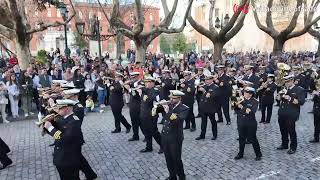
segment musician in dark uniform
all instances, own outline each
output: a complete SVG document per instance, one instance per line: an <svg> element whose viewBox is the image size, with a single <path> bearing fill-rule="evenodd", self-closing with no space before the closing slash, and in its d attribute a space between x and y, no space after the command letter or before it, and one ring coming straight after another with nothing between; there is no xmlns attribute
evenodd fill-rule
<svg viewBox="0 0 320 180"><path fill-rule="evenodd" d="M79 172L81 161L81 149L84 142L82 133L81 128L81 123L78 117L73 114L73 106L77 103L71 100L65 99L67 100L58 100L56 105L58 109L59 107L58 114L62 117L61 123L56 123L54 127L49 120L47 121L44 126L47 130L50 135L54 137L55 141L54 145L55 144L53 156L53 163L56 167L60 176L60 180L80 180L79 176Z"/></svg>
<svg viewBox="0 0 320 180"><path fill-rule="evenodd" d="M198 115L194 118L199 118L201 117L199 111L200 113L200 106L199 106L202 94L203 93L198 90L201 87L197 86L196 89L196 97L198 108ZM197 67L197 78L199 79L200 83L201 84L205 82L205 75L203 73L203 67L199 67L198 69Z"/></svg>
<svg viewBox="0 0 320 180"><path fill-rule="evenodd" d="M71 90L67 90L63 91L64 97L65 99L69 99L75 101L76 103L73 107L73 111L74 115L78 117L81 124L82 125L84 117L84 108L78 99L78 94L80 93L80 89L69 89ZM80 163L80 165L79 170L80 170L84 173L86 178L92 180L97 178L97 175L91 167L86 159L81 152Z"/></svg>
<svg viewBox="0 0 320 180"><path fill-rule="evenodd" d="M244 66L245 74L245 75L243 79L242 80L251 82L252 83L253 83L252 87L256 89L259 87L260 81L259 77L254 74L254 66L250 65L246 65Z"/></svg>
<svg viewBox="0 0 320 180"><path fill-rule="evenodd" d="M124 85L124 86L128 91L130 93L129 108L129 112L131 120L133 132L133 136L127 141L138 141L139 139L139 129L141 121L140 118L140 110L141 96L140 98L138 91L134 88L137 88L142 85L142 83L139 79L140 72L133 72L131 74L130 72L131 79L131 83L127 85Z"/></svg>
<svg viewBox="0 0 320 180"><path fill-rule="evenodd" d="M9 166L13 163L11 159L9 158L7 154L11 151L8 145L0 138L0 161L2 165L0 166L0 170L4 169Z"/></svg>
<svg viewBox="0 0 320 180"><path fill-rule="evenodd" d="M179 178L179 180L185 180L185 176L182 159L181 160L182 150L182 145L184 137L183 134L183 124L188 114L188 107L181 102L181 96L184 96L184 93L178 90L172 90L170 97L170 105L163 105L162 111L164 111L164 119L165 119L161 135L162 144L167 166L169 172L169 176L168 180L177 180L177 175Z"/></svg>
<svg viewBox="0 0 320 180"><path fill-rule="evenodd" d="M300 114L300 106L304 105L305 99L305 94L304 89L294 84L294 78L293 74L288 76L284 77L285 81L285 87L287 88L287 92L284 95L277 97L280 101L280 106L278 112L278 119L282 140L282 144L277 149L279 150L288 149L289 138L288 137L289 135L291 140L289 152L288 150L287 154L292 154L296 152L297 146L297 137L295 127L295 123L298 119Z"/></svg>
<svg viewBox="0 0 320 180"><path fill-rule="evenodd" d="M266 66L262 65L260 65L259 68L259 73L257 75L259 78L259 86L260 88L262 84L267 81L268 75L266 72ZM259 101L259 109L260 111L262 106L261 102L262 102L261 100L262 96L261 98L262 94L261 93L257 93Z"/></svg>
<svg viewBox="0 0 320 180"><path fill-rule="evenodd" d="M320 98L319 89L315 89L312 94L313 94L313 106L314 122L314 138L308 142L312 143L317 143L319 142L320 128ZM314 83L318 83L320 82L316 82ZM320 80L315 80L318 81ZM318 84L317 86L319 86Z"/></svg>
<svg viewBox="0 0 320 180"><path fill-rule="evenodd" d="M176 88L175 84L176 86L175 80L172 80L170 73L172 71L168 70L162 70L162 75L163 75L161 79L160 97L161 100L169 100L170 90L174 90ZM163 118L159 124L163 124L164 120Z"/></svg>
<svg viewBox="0 0 320 180"><path fill-rule="evenodd" d="M185 122L185 126L184 129L190 129L191 132L195 131L196 129L195 117L193 111L194 100L195 92L196 89L195 88L194 79L191 78L192 71L184 71L183 73L184 77L181 81L178 88L181 91L186 95L182 97L182 103L188 106L189 108L189 112ZM190 127L190 122L191 124L191 130Z"/></svg>
<svg viewBox="0 0 320 180"><path fill-rule="evenodd" d="M270 123L271 118L272 114L273 107L274 101L274 92L276 91L277 87L277 86L274 82L275 78L274 74L268 74L268 76L267 81L262 83L263 84L259 87L258 91L261 108L261 114L262 114L260 123ZM266 111L267 109L267 116L265 116Z"/></svg>
<svg viewBox="0 0 320 180"><path fill-rule="evenodd" d="M223 122L222 111L222 109L227 122L227 126L231 124L229 110L229 99L232 93L232 88L230 84L231 79L230 78L225 72L225 66L223 65L218 65L217 68L218 73L218 77L216 81L215 82L219 88L220 94L219 92L220 96L218 98L218 103L219 105L217 113L218 113L218 121L216 122Z"/></svg>
<svg viewBox="0 0 320 180"><path fill-rule="evenodd" d="M235 109L237 113L237 119L239 138L239 152L235 158L233 158L237 160L243 158L244 151L246 142L246 140L250 143L251 143L254 149L256 156L255 160L257 161L261 160L262 155L261 152L259 143L256 136L257 128L257 122L255 116L255 114L258 108L258 101L253 97L254 95L255 89L251 87L246 87L244 91L244 98L241 102L237 102L236 105Z"/></svg>
<svg viewBox="0 0 320 180"><path fill-rule="evenodd" d="M208 116L210 120L212 125L212 133L213 135L212 140L215 140L217 137L217 123L215 119L215 114L217 111L218 107L217 102L217 98L219 95L219 91L218 86L214 84L214 75L210 75L205 77L205 86L200 88L199 90L203 92L203 96L201 98L200 107L201 113L200 111L201 117L201 132L200 136L196 138L196 140L205 139L205 137L207 126L207 124Z"/></svg>
<svg viewBox="0 0 320 180"><path fill-rule="evenodd" d="M306 79L304 74L302 73L301 68L300 66L293 66L292 68L295 76L294 79L294 84L303 88L306 88Z"/></svg>
<svg viewBox="0 0 320 180"><path fill-rule="evenodd" d="M121 127L120 123L122 123L126 128L126 133L129 133L131 128L131 126L126 119L122 114L122 109L124 105L123 94L123 86L122 88L123 80L123 76L121 73L117 72L115 74L115 81L111 84L108 86L110 90L110 99L109 101L114 118L115 122L115 130L112 131L112 133L120 133L121 131Z"/></svg>
<svg viewBox="0 0 320 180"><path fill-rule="evenodd" d="M146 144L146 148L140 151L141 153L150 152L153 150L152 145L152 139L153 137L158 144L159 144L160 148L159 153L162 153L161 144L161 136L158 130L157 125L158 115L152 115L152 109L154 104L152 103L160 101L159 93L158 89L154 88L155 84L155 79L151 77L147 77L144 81L146 87L139 90L139 94L141 98L140 113L141 127L142 131L145 136Z"/></svg>

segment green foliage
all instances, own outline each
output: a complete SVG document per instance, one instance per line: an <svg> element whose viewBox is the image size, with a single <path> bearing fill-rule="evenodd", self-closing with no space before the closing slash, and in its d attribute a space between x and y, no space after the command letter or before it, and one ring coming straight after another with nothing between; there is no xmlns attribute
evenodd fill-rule
<svg viewBox="0 0 320 180"><path fill-rule="evenodd" d="M83 36L82 36L77 32L75 32L75 45L79 47L80 49L84 49L84 48L88 47L88 43Z"/></svg>
<svg viewBox="0 0 320 180"><path fill-rule="evenodd" d="M36 61L37 63L42 65L46 63L47 63L47 52L44 50L39 50L37 53Z"/></svg>
<svg viewBox="0 0 320 180"><path fill-rule="evenodd" d="M165 37L166 36L161 35L160 38L160 43L159 41L160 46L160 50L162 53L169 54L171 53L171 45L170 45Z"/></svg>
<svg viewBox="0 0 320 180"><path fill-rule="evenodd" d="M172 48L175 52L177 51L182 54L183 53L185 53L187 49L186 37L185 36L183 33L181 33L177 34L177 35L174 42L173 43Z"/></svg>

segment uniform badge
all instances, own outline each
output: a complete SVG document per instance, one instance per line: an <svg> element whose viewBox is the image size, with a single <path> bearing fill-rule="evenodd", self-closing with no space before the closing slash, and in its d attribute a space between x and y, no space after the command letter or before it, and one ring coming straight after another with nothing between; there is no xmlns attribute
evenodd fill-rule
<svg viewBox="0 0 320 180"><path fill-rule="evenodd" d="M79 118L78 117L74 115L74 117L73 115L74 120L79 120Z"/></svg>
<svg viewBox="0 0 320 180"><path fill-rule="evenodd" d="M211 97L210 93L207 93L206 96L206 98L210 98Z"/></svg>
<svg viewBox="0 0 320 180"><path fill-rule="evenodd" d="M132 95L135 96L136 94L136 92L134 91L132 91Z"/></svg>
<svg viewBox="0 0 320 180"><path fill-rule="evenodd" d="M187 92L191 92L191 90L188 86L187 91Z"/></svg>
<svg viewBox="0 0 320 180"><path fill-rule="evenodd" d="M82 104L78 104L78 107L82 108L83 107Z"/></svg>
<svg viewBox="0 0 320 180"><path fill-rule="evenodd" d="M144 94L143 99L145 102L148 98L148 96L146 95L145 96Z"/></svg>
<svg viewBox="0 0 320 180"><path fill-rule="evenodd" d="M177 119L177 115L174 113L172 113L170 117L170 120L176 120Z"/></svg>

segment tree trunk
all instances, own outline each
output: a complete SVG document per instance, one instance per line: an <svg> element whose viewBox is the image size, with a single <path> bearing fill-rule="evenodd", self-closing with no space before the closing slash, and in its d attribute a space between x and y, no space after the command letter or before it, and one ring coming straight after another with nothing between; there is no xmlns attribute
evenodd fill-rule
<svg viewBox="0 0 320 180"><path fill-rule="evenodd" d="M119 58L121 54L121 49L122 51L121 46L121 42L122 44L121 39L121 34L119 33L117 33L116 38L116 58Z"/></svg>
<svg viewBox="0 0 320 180"><path fill-rule="evenodd" d="M144 46L140 45L141 46L136 46L135 62L138 62L145 63L146 59L146 48Z"/></svg>
<svg viewBox="0 0 320 180"><path fill-rule="evenodd" d="M272 54L274 55L278 55L282 53L284 47L285 41L285 40L278 38L276 39L274 39L273 51Z"/></svg>
<svg viewBox="0 0 320 180"><path fill-rule="evenodd" d="M222 60L222 56L221 56L223 48L225 44L226 43L220 42L215 42L214 45L213 59L213 63L216 63Z"/></svg>
<svg viewBox="0 0 320 180"><path fill-rule="evenodd" d="M316 54L316 56L320 56L320 36L318 39L317 37L318 44L318 48Z"/></svg>
<svg viewBox="0 0 320 180"><path fill-rule="evenodd" d="M31 55L29 47L29 42L25 42L24 44L20 44L18 40L15 40L16 53L19 65L21 70L26 70L30 63L31 59Z"/></svg>

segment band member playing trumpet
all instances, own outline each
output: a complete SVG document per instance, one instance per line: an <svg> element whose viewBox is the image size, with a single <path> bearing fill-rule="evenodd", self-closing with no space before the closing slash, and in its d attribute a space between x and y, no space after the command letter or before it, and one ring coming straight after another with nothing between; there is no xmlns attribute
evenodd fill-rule
<svg viewBox="0 0 320 180"><path fill-rule="evenodd" d="M280 97L278 97L280 101L280 106L278 112L278 120L282 139L282 143L277 149L279 150L288 149L288 145L289 141L288 136L290 136L291 143L290 144L290 148L288 152L286 153L291 154L292 154L296 152L297 146L297 137L295 127L295 123L298 119L300 114L300 106L304 105L305 99L305 94L304 89L294 84L294 77L293 75L289 75L284 77L285 85L287 89L286 93Z"/></svg>
<svg viewBox="0 0 320 180"><path fill-rule="evenodd" d="M120 123L122 123L126 128L126 133L129 133L131 128L131 126L126 119L122 114L122 109L124 105L123 94L123 86L122 88L123 80L123 74L116 72L115 75L115 80L113 84L108 84L107 86L109 87L110 91L110 104L112 112L114 117L115 123L115 130L112 131L112 133L120 133L121 131L121 127Z"/></svg>
<svg viewBox="0 0 320 180"><path fill-rule="evenodd" d="M257 128L257 124L255 116L258 106L258 101L253 97L254 95L255 89L251 87L246 87L244 91L244 98L241 102L237 102L236 105L235 109L237 113L237 119L239 138L239 152L235 158L233 158L237 160L243 158L244 151L246 142L246 140L250 142L252 145L254 149L256 156L255 160L259 161L260 160L261 160L262 155L260 150L260 146L256 136Z"/></svg>
<svg viewBox="0 0 320 180"><path fill-rule="evenodd" d="M65 99L67 100L57 100L56 106L58 109L58 114L62 117L61 122L53 126L51 122L47 121L44 126L46 128L50 135L54 137L55 141L54 145L53 162L57 169L61 180L79 180L79 173L81 157L81 148L84 142L82 133L81 128L81 123L78 117L73 114L73 110L72 106L76 104L76 102L71 100Z"/></svg>
<svg viewBox="0 0 320 180"><path fill-rule="evenodd" d="M192 72L190 71L183 71L184 79L182 79L179 86L179 90L183 92L186 95L182 97L182 103L188 106L189 108L189 112L185 122L185 126L184 129L190 129L191 132L195 131L196 129L195 117L193 111L194 100L195 92L195 86L194 81L191 77ZM191 124L191 130L190 127L190 122Z"/></svg>
<svg viewBox="0 0 320 180"><path fill-rule="evenodd" d="M261 108L261 114L262 114L260 123L270 123L271 118L272 114L273 107L274 101L274 92L276 91L277 87L277 86L274 82L274 74L268 74L268 76L267 81L262 83L263 84L259 87L258 91ZM267 109L267 116L265 116L266 111Z"/></svg>
<svg viewBox="0 0 320 180"><path fill-rule="evenodd" d="M152 139L153 137L158 144L159 144L160 148L159 153L163 153L161 146L161 136L158 130L157 125L158 115L153 115L152 113L153 103L156 102L160 101L159 93L158 89L154 88L155 84L155 79L151 77L148 77L144 80L145 84L145 88L143 88L139 90L139 94L141 98L140 112L141 126L143 132L145 136L146 144L146 148L140 151L141 153L150 152L153 150L152 145Z"/></svg>
<svg viewBox="0 0 320 180"><path fill-rule="evenodd" d="M203 96L201 98L200 106L201 113L200 111L201 117L201 132L200 136L196 138L196 140L205 139L205 137L207 126L207 122L208 116L210 120L212 125L212 133L213 135L212 140L215 140L217 137L217 123L215 119L215 114L217 111L218 107L217 102L217 98L219 95L219 91L218 86L213 83L214 81L214 76L212 75L208 75L205 79L205 86L200 88L199 90L203 92Z"/></svg>
<svg viewBox="0 0 320 180"><path fill-rule="evenodd" d="M319 87L320 79L317 79L315 83L317 84L315 89L312 94L313 94L313 100L314 104L313 105L314 123L314 138L308 142L313 143L317 143L319 142L320 128L320 92L319 94L320 90Z"/></svg>
<svg viewBox="0 0 320 180"><path fill-rule="evenodd" d="M257 89L259 86L260 80L259 82L259 77L254 74L254 66L250 65L245 65L244 67L245 75L242 80L251 82L252 84L253 82L253 88Z"/></svg>
<svg viewBox="0 0 320 180"><path fill-rule="evenodd" d="M198 108L198 116L197 114L196 118L200 118L201 117L199 111L200 113L200 106L199 106L202 94L202 92L198 90L201 87L198 85L196 88L196 97ZM198 80L201 81L198 83L201 84L205 82L205 75L203 73L203 67L198 67L197 70L198 70L197 75Z"/></svg>
<svg viewBox="0 0 320 180"><path fill-rule="evenodd" d="M128 91L130 95L129 106L129 112L131 120L133 132L133 136L127 141L138 141L139 139L139 129L141 121L140 118L140 110L141 98L136 88L139 88L137 87L141 86L141 82L139 79L140 72L133 72L131 74L130 72L131 79L130 83L123 86L128 90Z"/></svg>
<svg viewBox="0 0 320 180"><path fill-rule="evenodd" d="M189 112L188 107L182 103L181 99L185 94L178 90L171 90L170 101L169 105L163 105L162 111L164 112L164 123L163 128L161 134L162 145L166 161L168 172L169 170L169 180L177 180L177 175L180 180L185 180L185 176L182 159L181 160L182 150L182 145L184 137L183 134L183 124L186 119Z"/></svg>
<svg viewBox="0 0 320 180"><path fill-rule="evenodd" d="M160 99L163 100L169 100L170 90L174 90L176 86L174 85L176 85L174 79L173 81L170 74L170 70L162 70L161 86L160 89ZM161 124L163 124L164 120L163 118L160 123Z"/></svg>
<svg viewBox="0 0 320 180"><path fill-rule="evenodd" d="M219 87L220 92L220 96L218 98L218 105L219 103L218 112L218 119L220 119L216 122L223 122L222 111L223 109L223 113L227 122L227 125L230 125L231 123L229 112L229 99L232 93L231 82L230 84L231 79L230 78L225 72L225 66L223 65L218 65L217 67L218 73L218 77L216 81L216 83Z"/></svg>

